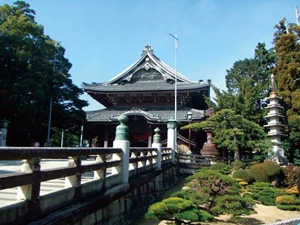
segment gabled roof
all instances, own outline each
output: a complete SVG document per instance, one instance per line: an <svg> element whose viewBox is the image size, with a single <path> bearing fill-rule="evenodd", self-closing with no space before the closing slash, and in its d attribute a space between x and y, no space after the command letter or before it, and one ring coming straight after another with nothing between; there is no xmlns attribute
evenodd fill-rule
<svg viewBox="0 0 300 225"><path fill-rule="evenodd" d="M194 82L190 80L181 74L177 72L172 68L162 61L156 56L153 53L153 51L149 45L146 45L142 52L140 59L139 59L126 69L108 81L102 84L103 85L111 85L119 83L123 80L127 80L129 81L134 73L143 68L148 69L152 68L159 72L163 75L164 79L165 80L169 79L171 80L175 80L175 76L177 77L177 81L179 82L188 83L192 83Z"/></svg>
<svg viewBox="0 0 300 225"><path fill-rule="evenodd" d="M82 86L87 93L97 101L106 107L109 107L117 104L132 105L132 101L128 101L128 95L131 95L130 98L134 99L134 95L144 95L145 99L148 103L155 100L149 100L148 96L152 94L168 95L172 96L174 95L175 85L178 92L186 96L191 96L191 93L200 93L202 99L203 94L209 97L209 89L210 85L209 82L198 81L196 82L190 80L163 62L156 56L152 53L154 52L148 44L143 50L140 58L134 63L126 69L108 81L103 83L90 83L92 84L83 83ZM194 99L195 103L200 101L198 99ZM200 98L195 96L192 98ZM112 101L111 98L115 98ZM153 102L151 103L155 104L157 103Z"/></svg>

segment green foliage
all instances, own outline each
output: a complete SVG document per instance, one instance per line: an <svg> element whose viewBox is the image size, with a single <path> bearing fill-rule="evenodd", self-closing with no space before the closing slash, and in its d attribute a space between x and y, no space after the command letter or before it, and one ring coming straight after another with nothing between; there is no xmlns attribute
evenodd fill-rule
<svg viewBox="0 0 300 225"><path fill-rule="evenodd" d="M224 148L235 152L235 156L236 160L240 160L240 155L242 150L246 151L250 151L263 152L268 151L272 145L269 139L267 139L264 129L257 124L244 118L240 115L237 115L235 111L228 109L224 109L219 111L215 114L206 120L199 123L194 123L181 127L181 129L190 129L197 131L209 126L213 134L213 140L218 148Z"/></svg>
<svg viewBox="0 0 300 225"><path fill-rule="evenodd" d="M265 166L262 164L256 164L252 166L251 166L249 171L251 175L254 179L255 181L260 182L269 182L269 178L268 173Z"/></svg>
<svg viewBox="0 0 300 225"><path fill-rule="evenodd" d="M226 83L227 91L221 91L212 85L212 88L215 93L216 97L213 101L209 99L206 101L209 107L213 107L216 112L220 111L223 109L232 109L239 115L246 119L261 125L266 124L266 120L264 117L264 108L266 105L265 96L266 98L269 92L269 77L276 62L277 58L274 49L267 50L264 43L258 43L255 50L254 58L241 60L234 63L232 68L226 71L227 72L226 79Z"/></svg>
<svg viewBox="0 0 300 225"><path fill-rule="evenodd" d="M287 187L290 188L294 186L297 186L297 183L300 176L300 167L296 166L285 166L287 167L283 167L282 169L284 176L283 184Z"/></svg>
<svg viewBox="0 0 300 225"><path fill-rule="evenodd" d="M253 181L254 180L252 176L249 172L250 171L244 170L238 170L233 173L233 178L241 178L241 179L249 184L251 184Z"/></svg>
<svg viewBox="0 0 300 225"><path fill-rule="evenodd" d="M300 165L299 142L300 144L300 106L299 102L300 98L300 84L299 80L300 76L300 72L299 68L300 64L300 54L299 56L300 46L299 40L300 34L300 26L296 25L289 26L290 33L284 32L285 27L283 19L276 27L278 29L274 36L275 36L276 43L275 48L278 55L278 61L275 68L273 70L277 83L277 92L280 97L282 97L283 102L280 103L284 106L284 110L287 117L287 121L282 121L288 124L287 129L289 135L288 139L284 143L285 154L289 161L295 165Z"/></svg>
<svg viewBox="0 0 300 225"><path fill-rule="evenodd" d="M275 205L275 201L277 196L280 196L284 194L284 190L275 187L271 184L266 182L255 182L251 185L249 185L246 187L249 192L251 193L250 196L254 199L258 200L259 201L263 204L268 205Z"/></svg>
<svg viewBox="0 0 300 225"><path fill-rule="evenodd" d="M231 166L233 170L245 169L246 167L246 163L243 162L239 160L237 161L235 161L231 163Z"/></svg>
<svg viewBox="0 0 300 225"><path fill-rule="evenodd" d="M274 188L268 187L269 188L264 188L264 189L256 193L251 194L252 197L257 200L261 202L262 204L270 206L275 205L276 196L277 196L276 192L275 192Z"/></svg>
<svg viewBox="0 0 300 225"><path fill-rule="evenodd" d="M277 208L284 210L300 210L300 200L291 195L281 195L283 196L278 196L276 199L276 204Z"/></svg>
<svg viewBox="0 0 300 225"><path fill-rule="evenodd" d="M193 175L188 178L189 183L187 185L194 191L198 193L200 197L196 199L202 198L202 205L205 205L207 208L213 215L226 214L228 213L234 215L247 214L251 211L248 206L250 206L254 204L250 198L241 196L239 190L240 186L237 181L233 178L227 175L225 175L215 170L200 170Z"/></svg>
<svg viewBox="0 0 300 225"><path fill-rule="evenodd" d="M0 66L1 70L0 77L0 118L5 118L10 121L9 128L9 134L7 137L7 145L16 146L28 146L36 140L43 144L46 140L47 129L50 107L50 99L53 100L52 128L63 129L69 128L71 132L80 131L81 124L85 122L85 113L81 108L87 106L87 102L79 98L83 91L82 89L73 84L69 72L72 65L64 56L65 50L61 45L44 34L44 28L35 21L35 13L25 1L18 1L11 6L6 4L0 7Z"/></svg>
<svg viewBox="0 0 300 225"><path fill-rule="evenodd" d="M227 175L231 173L231 167L224 163L215 163L217 164L213 164L210 168L211 170L215 170L221 172L219 173L225 174Z"/></svg>
<svg viewBox="0 0 300 225"><path fill-rule="evenodd" d="M281 173L281 169L279 165L275 162L271 161L265 161L263 164L263 165L265 168L267 172L267 175L270 176L279 175Z"/></svg>
<svg viewBox="0 0 300 225"><path fill-rule="evenodd" d="M271 188L275 187L271 184L267 182L255 182L252 184L247 186L247 190L252 193L257 193L262 190L266 188Z"/></svg>
<svg viewBox="0 0 300 225"><path fill-rule="evenodd" d="M172 193L170 196L171 197L177 197L185 199L190 200L197 205L200 205L204 203L202 202L207 202L209 199L209 191L202 188L203 192L201 195L200 193L195 191L192 189L187 189L189 190L184 190Z"/></svg>
<svg viewBox="0 0 300 225"><path fill-rule="evenodd" d="M145 214L145 218L148 219L157 219L161 220L166 219L170 219L175 218L175 220L181 221L186 220L195 221L199 221L203 222L207 220L212 221L213 221L213 216L212 216L208 213L202 210L199 210L195 204L192 201L184 199L177 197L171 197L169 198L163 200L163 201L156 203L152 205L148 208L148 212Z"/></svg>
<svg viewBox="0 0 300 225"><path fill-rule="evenodd" d="M215 206L211 208L211 212L215 215L221 214L240 215L244 214L248 215L252 213L248 206L254 205L255 204L253 200L252 199L248 197L248 198L243 197L240 195L225 195L223 196L218 196L215 200Z"/></svg>

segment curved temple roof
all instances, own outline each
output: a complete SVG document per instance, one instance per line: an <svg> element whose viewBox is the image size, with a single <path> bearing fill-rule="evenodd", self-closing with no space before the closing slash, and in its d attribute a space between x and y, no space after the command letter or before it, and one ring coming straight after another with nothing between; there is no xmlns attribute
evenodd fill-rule
<svg viewBox="0 0 300 225"><path fill-rule="evenodd" d="M103 83L95 83L89 84L83 83L83 87L87 92L92 91L98 91L102 92L113 91L119 92L120 91L131 91L135 90L138 91L161 90L170 90L174 89L174 85L175 77L177 80L178 90L183 90L196 89L200 87L206 87L210 85L208 83L200 82L195 82L190 80L166 64L153 54L153 51L148 44L143 51L141 57L137 61L120 73L108 81Z"/></svg>

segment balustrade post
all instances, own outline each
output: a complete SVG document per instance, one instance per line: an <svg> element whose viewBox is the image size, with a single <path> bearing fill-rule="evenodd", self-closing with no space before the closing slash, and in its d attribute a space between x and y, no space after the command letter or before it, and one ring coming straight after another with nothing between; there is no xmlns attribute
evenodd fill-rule
<svg viewBox="0 0 300 225"><path fill-rule="evenodd" d="M102 170L98 170L94 171L94 179L104 179L106 176L106 169L100 169ZM107 154L99 154L98 156L97 154L96 162L100 163L104 163L106 162L106 158Z"/></svg>
<svg viewBox="0 0 300 225"><path fill-rule="evenodd" d="M176 129L176 120L174 120L171 116L171 119L166 122L168 122L167 125L168 130L167 137L167 146L168 148L172 148L172 155L171 162L174 163L175 161L175 152L176 140L177 138L175 133Z"/></svg>
<svg viewBox="0 0 300 225"><path fill-rule="evenodd" d="M128 117L127 116L122 114L123 115L119 116L118 120L120 123L121 124L117 126L116 130L116 134L115 139L113 143L113 147L116 148L121 148L122 150L122 167L120 171L122 174L122 183L128 183L129 179L129 166L130 148L130 144L128 138L128 126L124 125L127 123L128 119Z"/></svg>
<svg viewBox="0 0 300 225"><path fill-rule="evenodd" d="M153 137L153 141L152 146L153 148L157 148L157 152L156 167L157 169L161 169L161 163L162 159L161 154L162 149L160 133L160 129L158 128L157 127L154 131L155 133Z"/></svg>
<svg viewBox="0 0 300 225"><path fill-rule="evenodd" d="M75 175L69 176L65 178L65 187L75 187L80 186L81 182L81 173L79 171L80 171L81 161L80 156L72 156L74 157L69 157L68 166L69 167L77 167L79 169L78 173Z"/></svg>
<svg viewBox="0 0 300 225"><path fill-rule="evenodd" d="M41 168L40 164L41 158L39 157L34 157L30 159L21 160L23 161L23 163L21 167L21 172L28 173L33 173L34 175L34 179L32 184L26 185L25 185L18 187L17 195L17 199L20 200L35 200L39 199L40 193L41 178L40 177L40 168Z"/></svg>

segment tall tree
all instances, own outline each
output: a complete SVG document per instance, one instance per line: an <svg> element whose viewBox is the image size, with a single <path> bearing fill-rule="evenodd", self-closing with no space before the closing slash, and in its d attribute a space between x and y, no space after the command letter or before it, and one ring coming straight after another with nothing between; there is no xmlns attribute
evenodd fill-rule
<svg viewBox="0 0 300 225"><path fill-rule="evenodd" d="M35 14L34 10L30 9L30 5L22 1L18 1L11 6L6 4L0 7L0 65L1 69L0 78L0 118L7 118L10 122L7 144L16 146L27 145L34 141L40 141L42 144L46 139L47 128L50 109L50 101L52 100L53 111L52 123L53 127L61 128L72 128L77 130L81 124L85 121L85 114L81 107L87 106L87 102L79 99L79 95L83 94L83 90L72 84L71 75L68 73L72 65L64 56L65 50L61 45L44 34L44 27L34 22Z"/></svg>
<svg viewBox="0 0 300 225"><path fill-rule="evenodd" d="M286 113L288 123L289 135L289 139L290 143L285 145L290 147L285 149L289 158L290 162L294 162L298 155L298 162L299 160L300 132L300 43L299 45L300 37L300 27L293 24L289 26L289 32L282 31L282 21L279 22L281 23L275 27L279 30L274 34L276 42L275 47L279 59L278 62L273 70L273 72L277 81L277 87L278 95L283 98L283 103ZM297 153L293 151L298 151Z"/></svg>
<svg viewBox="0 0 300 225"><path fill-rule="evenodd" d="M241 115L245 118L262 125L266 122L263 116L264 112L263 109L266 104L265 99L269 93L269 83L270 75L275 65L277 59L276 54L273 49L267 50L264 43L258 43L258 44L255 50L255 54L253 59L246 59L235 62L231 69L227 70L226 81L227 91L234 96L234 105L233 107L237 114Z"/></svg>

